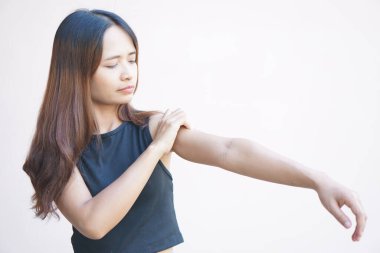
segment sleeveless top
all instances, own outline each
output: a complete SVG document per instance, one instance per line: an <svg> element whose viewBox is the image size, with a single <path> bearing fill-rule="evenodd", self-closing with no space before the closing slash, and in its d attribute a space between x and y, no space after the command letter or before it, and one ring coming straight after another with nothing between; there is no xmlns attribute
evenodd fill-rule
<svg viewBox="0 0 380 253"><path fill-rule="evenodd" d="M71 242L75 253L155 253L184 242L182 235L177 223L173 200L173 179L170 172L163 163L159 160L144 188L131 208L119 223L103 237L97 240L90 239L83 235L72 225L73 232ZM139 126L130 121L125 121L115 129L101 135L102 145L98 146L94 135L82 153L77 163L78 168L92 196L94 196L114 181L140 156L153 140L146 120L144 126Z"/></svg>

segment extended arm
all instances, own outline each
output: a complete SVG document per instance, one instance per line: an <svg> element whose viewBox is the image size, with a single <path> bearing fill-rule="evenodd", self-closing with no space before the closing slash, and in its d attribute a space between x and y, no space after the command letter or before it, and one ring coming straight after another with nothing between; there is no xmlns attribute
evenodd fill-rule
<svg viewBox="0 0 380 253"><path fill-rule="evenodd" d="M174 151L183 158L193 162L202 163L219 167L232 172L258 179L281 184L312 189L316 191L323 206L343 225L347 228L351 227L350 219L347 216L340 208L344 205L349 206L356 217L356 229L352 236L352 241L358 241L364 230L367 218L359 199L358 195L354 192L330 178L326 173L308 168L299 163L268 149L260 144L244 138L227 138L201 132L196 130L183 129L178 132L176 141L174 144Z"/></svg>
<svg viewBox="0 0 380 253"><path fill-rule="evenodd" d="M222 168L230 171L236 173L258 179L280 184L284 184L292 186L316 189L319 182L325 178L326 174L320 171L307 169L302 165L269 149L258 143L244 138L231 138L228 145L228 151L222 163Z"/></svg>

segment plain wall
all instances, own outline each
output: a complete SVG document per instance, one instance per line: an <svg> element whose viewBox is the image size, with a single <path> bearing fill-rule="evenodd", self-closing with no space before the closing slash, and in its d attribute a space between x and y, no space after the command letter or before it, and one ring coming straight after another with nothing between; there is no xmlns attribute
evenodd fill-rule
<svg viewBox="0 0 380 253"><path fill-rule="evenodd" d="M114 11L125 19L136 33L140 44L139 89L132 101L137 108L150 110L182 107L195 129L222 136L246 138L259 143L310 168L323 171L336 180L358 192L368 217L366 230L360 242L351 242L354 226L347 230L322 206L315 191L307 189L271 183L243 176L219 168L189 162L174 154L170 170L174 178L174 194L177 217L185 242L175 247L175 253L226 252L292 253L297 252L318 253L322 252L371 253L380 252L378 234L380 206L379 202L380 128L380 1L280 1L173 1L9 1L0 2L0 102L2 141L0 145L1 156L0 227L0 253L37 252L71 252L71 225L61 214L61 221L36 219L31 208L30 198L34 191L29 179L21 169L34 132L38 112L46 85L54 34L60 22L76 8L98 8ZM342 207L356 225L354 217L348 207Z"/></svg>

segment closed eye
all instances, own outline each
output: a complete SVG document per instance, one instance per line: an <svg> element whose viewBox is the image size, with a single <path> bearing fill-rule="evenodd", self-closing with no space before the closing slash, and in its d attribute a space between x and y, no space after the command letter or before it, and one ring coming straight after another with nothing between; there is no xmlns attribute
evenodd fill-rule
<svg viewBox="0 0 380 253"><path fill-rule="evenodd" d="M117 65L117 63L113 65L105 66L108 68L115 68Z"/></svg>
<svg viewBox="0 0 380 253"><path fill-rule="evenodd" d="M105 66L108 68L112 68L111 69L116 67L118 64L119 63L115 63L117 64ZM134 60L132 60L128 62L132 63L136 63L136 61Z"/></svg>

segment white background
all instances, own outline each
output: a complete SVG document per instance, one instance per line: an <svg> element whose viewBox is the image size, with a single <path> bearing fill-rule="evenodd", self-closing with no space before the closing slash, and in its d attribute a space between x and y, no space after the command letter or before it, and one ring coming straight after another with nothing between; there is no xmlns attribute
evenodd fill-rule
<svg viewBox="0 0 380 253"><path fill-rule="evenodd" d="M32 184L22 168L35 128L37 115L46 84L54 34L63 18L77 8L97 8L111 10L125 18L137 35L140 47L140 71L139 88L133 102L138 109L184 108L194 128L221 136L249 138L310 168L324 171L333 178L358 192L368 216L366 230L360 242L351 242L354 226L347 230L322 206L315 191L266 182L243 176L218 168L189 162L174 154L171 169L174 179L174 194L177 217L185 242L175 247L175 253L226 252L236 253L251 252L269 253L276 252L288 253L299 252L318 253L322 252L371 253L380 252L379 233L380 151L380 1L283 1L279 0L261 1L194 1L7 1L0 1L0 64L1 162L0 252L71 252L71 225L61 214L61 221L34 219L31 207ZM355 225L354 217L348 208L343 207L347 213Z"/></svg>

